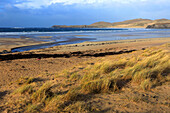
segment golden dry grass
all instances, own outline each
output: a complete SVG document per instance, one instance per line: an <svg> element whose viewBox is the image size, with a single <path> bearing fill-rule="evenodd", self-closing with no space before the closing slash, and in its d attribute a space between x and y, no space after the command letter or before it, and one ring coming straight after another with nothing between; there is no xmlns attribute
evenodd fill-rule
<svg viewBox="0 0 170 113"><path fill-rule="evenodd" d="M170 56L168 52L162 50L158 50L153 48L142 51L144 52L139 55L130 57L131 58L125 57L122 58L117 56L116 60L111 58L109 59L102 59L101 62L97 62L93 65L86 63L81 66L86 68L78 68L80 67L74 69L66 70L56 75L53 82L45 82L42 86L38 85L36 89L29 83L33 83L33 78L27 79L25 81L22 85L16 92L23 94L31 89L30 98L30 103L25 105L24 109L28 112L38 112L42 111L51 112L83 112L100 111L97 107L90 105L84 102L85 99L87 99L88 95L100 94L105 93L112 93L118 91L128 83L134 83L138 84L139 88L143 90L151 90L155 87L169 80L170 68ZM63 80L66 87L56 87L56 85L63 84ZM134 99L135 102L139 99Z"/></svg>
<svg viewBox="0 0 170 113"><path fill-rule="evenodd" d="M32 94L32 98L31 98L33 102L43 102L48 98L52 97L53 93L50 91L52 86L52 83L46 83L42 85L37 91Z"/></svg>
<svg viewBox="0 0 170 113"><path fill-rule="evenodd" d="M28 85L24 85L19 88L15 91L14 92L13 94L17 94L18 93L23 94L27 92L30 93L32 92L33 86L29 84Z"/></svg>

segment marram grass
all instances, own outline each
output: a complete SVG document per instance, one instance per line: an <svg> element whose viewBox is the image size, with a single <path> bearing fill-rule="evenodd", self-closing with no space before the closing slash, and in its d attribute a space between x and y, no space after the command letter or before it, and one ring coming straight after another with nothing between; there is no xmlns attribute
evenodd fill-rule
<svg viewBox="0 0 170 113"><path fill-rule="evenodd" d="M123 57L123 58L119 57L115 60L110 58L108 59L104 59L100 60L93 65L84 64L82 65L87 65L86 68L74 70L75 69L62 71L64 72L55 77L58 78L60 77L64 79L67 87L54 87L54 84L61 84L63 83L47 82L45 83L36 90L31 85L32 80L31 79L25 84L16 91L24 95L24 92L28 92L30 89L35 92L30 94L30 100L31 104L26 105L27 111L30 112L38 112L42 110L46 112L90 112L94 112L100 110L96 107L83 102L88 97L87 95L91 95L103 93L112 93L118 91L128 83L135 83L143 90L151 90L158 85L160 85L169 79L170 69L170 57L169 53L162 50L157 50L153 49L149 49L145 50L142 54L137 55L130 58ZM56 90L58 91L56 94Z"/></svg>

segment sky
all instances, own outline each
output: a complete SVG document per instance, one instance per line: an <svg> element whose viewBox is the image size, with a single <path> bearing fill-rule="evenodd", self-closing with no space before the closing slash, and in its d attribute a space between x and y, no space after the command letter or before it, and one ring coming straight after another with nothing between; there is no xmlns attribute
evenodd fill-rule
<svg viewBox="0 0 170 113"><path fill-rule="evenodd" d="M53 25L87 25L91 24L95 22L103 21L108 22L117 22L126 20L139 18L150 19L158 19L165 18L170 19L170 0L0 0L0 27L50 27Z"/></svg>

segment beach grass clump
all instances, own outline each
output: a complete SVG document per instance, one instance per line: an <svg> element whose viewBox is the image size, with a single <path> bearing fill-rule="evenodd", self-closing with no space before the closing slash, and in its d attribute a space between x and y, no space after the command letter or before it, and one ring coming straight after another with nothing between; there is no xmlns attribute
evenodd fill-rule
<svg viewBox="0 0 170 113"><path fill-rule="evenodd" d="M99 71L91 71L93 70L87 72L83 75L82 79L79 80L83 83L86 81L89 81L94 80L100 78L101 75Z"/></svg>
<svg viewBox="0 0 170 113"><path fill-rule="evenodd" d="M55 78L66 78L66 79L70 77L71 73L70 71L65 69L66 70L64 70L61 72L56 74Z"/></svg>
<svg viewBox="0 0 170 113"><path fill-rule="evenodd" d="M145 50L144 49L142 56L147 56L145 57L150 56L151 56L158 53L162 52L162 50L161 49L155 50L155 48L149 48Z"/></svg>
<svg viewBox="0 0 170 113"><path fill-rule="evenodd" d="M77 100L79 95L80 95L81 92L80 91L81 87L77 86L77 87L70 88L68 92L65 94L63 99L66 101L73 101Z"/></svg>
<svg viewBox="0 0 170 113"><path fill-rule="evenodd" d="M130 67L124 70L124 77L130 77L134 83L135 82L141 84L141 85L143 88L144 89L149 89L154 85L155 85L162 81L164 77L162 76L167 76L170 71L170 59L169 55L168 55L163 52L159 52L157 53L152 55L140 61L132 67ZM152 82L152 85L151 84ZM154 83L156 84L153 84ZM149 85L146 85L147 84ZM145 88L144 87L145 85Z"/></svg>
<svg viewBox="0 0 170 113"><path fill-rule="evenodd" d="M18 85L28 84L32 84L30 83L34 82L35 78L31 77L22 77L16 81Z"/></svg>
<svg viewBox="0 0 170 113"><path fill-rule="evenodd" d="M42 110L49 112L64 112L77 113L84 112L82 113L87 112L92 112L99 111L99 108L97 106L93 105L92 105L89 103L83 101L83 99L85 99L85 97L81 97L84 98L81 100L77 99L73 100L65 100L65 95L61 95L57 96L52 99L51 99L50 103Z"/></svg>
<svg viewBox="0 0 170 113"><path fill-rule="evenodd" d="M29 84L28 84L21 86L21 87L16 90L15 90L13 94L18 94L16 93L22 94L27 93L25 92L30 93L33 91L33 86Z"/></svg>
<svg viewBox="0 0 170 113"><path fill-rule="evenodd" d="M51 93L52 83L46 82L48 83L43 84L36 92L34 92L31 98L33 102L43 102L48 98L52 97L53 95L52 91Z"/></svg>
<svg viewBox="0 0 170 113"><path fill-rule="evenodd" d="M74 73L70 75L70 80L79 80L81 77L81 75L77 72Z"/></svg>
<svg viewBox="0 0 170 113"><path fill-rule="evenodd" d="M50 100L46 105L46 107L45 105L43 110L45 111L43 112L60 112L64 109L65 105L64 106L65 102L64 100L63 102L63 95L55 95L55 96L50 99Z"/></svg>
<svg viewBox="0 0 170 113"><path fill-rule="evenodd" d="M102 65L100 69L101 70L103 74L107 74L113 71L117 68L114 64L110 63L106 63L102 64Z"/></svg>
<svg viewBox="0 0 170 113"><path fill-rule="evenodd" d="M85 113L92 112L96 112L100 111L100 108L98 106L90 104L91 103L87 103L82 101L77 101L76 103L72 104L71 104L65 108L65 112L66 111L73 113L81 113L79 112Z"/></svg>
<svg viewBox="0 0 170 113"><path fill-rule="evenodd" d="M111 91L115 91L119 90L118 82L119 81L111 78L110 79L108 78L102 78L104 79L99 79L87 82L83 84L82 83L82 87L81 89L84 93L89 94L90 94L105 93Z"/></svg>
<svg viewBox="0 0 170 113"><path fill-rule="evenodd" d="M153 85L151 81L151 79L147 79L143 81L142 81L140 85L140 87L144 90L150 90L150 89Z"/></svg>
<svg viewBox="0 0 170 113"><path fill-rule="evenodd" d="M111 61L107 62L107 61L103 63L99 66L101 68L98 68L99 71L100 69L103 74L107 74L113 71L118 68L120 69L124 68L128 61L125 59L120 59L117 61Z"/></svg>
<svg viewBox="0 0 170 113"><path fill-rule="evenodd" d="M139 83L141 87L145 86L146 87L141 89L149 89L156 85L160 84L161 82L165 81L163 76L165 76L169 73L170 67L170 58L168 54L161 50L155 50L157 51L153 51L151 55L146 57L139 56L135 56L131 59L124 58L120 59L117 61L109 61L107 60L100 63L96 63L95 65L88 67L89 68L87 72L80 76L84 76L78 81L81 81L83 90L88 93L98 93L108 91L109 87L113 87L108 84L116 84L114 80L114 82L109 78L115 78L120 79L126 83L126 81L132 80L134 82ZM114 86L116 90L117 90L116 86ZM115 92L114 87L113 89ZM149 83L148 84L148 85L145 84Z"/></svg>
<svg viewBox="0 0 170 113"><path fill-rule="evenodd" d="M138 61L140 61L139 57L132 57L132 58L127 61L129 62L127 62L125 67L131 67L135 65Z"/></svg>
<svg viewBox="0 0 170 113"><path fill-rule="evenodd" d="M41 107L42 107L40 103L38 104L28 104L26 112L27 111L29 113L35 113L40 112Z"/></svg>
<svg viewBox="0 0 170 113"><path fill-rule="evenodd" d="M27 84L31 84L30 83L34 82L35 78L31 77L30 78L29 77L25 83Z"/></svg>
<svg viewBox="0 0 170 113"><path fill-rule="evenodd" d="M75 103L75 102L79 100L81 94L80 89L80 87L72 87L74 88L70 88L66 94L58 95L53 96L47 104L46 103L45 109L46 111L59 112L66 112L65 109L66 107L70 105Z"/></svg>

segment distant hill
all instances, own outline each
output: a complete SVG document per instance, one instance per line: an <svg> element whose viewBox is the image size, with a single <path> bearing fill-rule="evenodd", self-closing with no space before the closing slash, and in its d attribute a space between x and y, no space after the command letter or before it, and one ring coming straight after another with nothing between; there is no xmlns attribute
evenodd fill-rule
<svg viewBox="0 0 170 113"><path fill-rule="evenodd" d="M137 18L139 19L125 20L127 21L117 22L112 23L108 22L103 22L105 21L98 22L88 25L74 25L70 26L62 25L55 25L51 27L58 28L146 28L147 26L159 23L159 24L164 23L170 23L170 20L168 19L161 19L153 20L147 19Z"/></svg>
<svg viewBox="0 0 170 113"><path fill-rule="evenodd" d="M93 27L96 26L100 28L105 27L111 27L112 25L112 23L106 22L102 22L104 21L100 22L97 22L90 25L88 25Z"/></svg>
<svg viewBox="0 0 170 113"><path fill-rule="evenodd" d="M127 20L122 22L118 22L112 23L113 28L114 27L123 28L144 28L148 25L146 24L152 23L152 20L148 19L144 19L138 18L140 19Z"/></svg>
<svg viewBox="0 0 170 113"><path fill-rule="evenodd" d="M158 23L170 23L170 20L166 19L159 19L155 20L145 19L138 18L140 19L127 20L122 22L118 22L112 23L112 27L119 28L145 28L149 25L152 25Z"/></svg>

